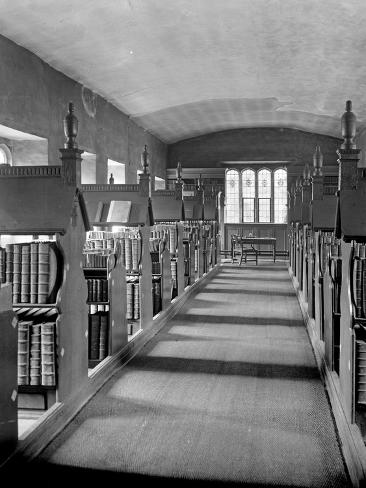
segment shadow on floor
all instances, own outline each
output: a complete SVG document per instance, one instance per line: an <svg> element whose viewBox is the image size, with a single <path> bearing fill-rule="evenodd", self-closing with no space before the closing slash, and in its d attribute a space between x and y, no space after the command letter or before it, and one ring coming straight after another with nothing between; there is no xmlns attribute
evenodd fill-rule
<svg viewBox="0 0 366 488"><path fill-rule="evenodd" d="M295 327L303 327L305 330L303 319L290 319L279 317L240 316L220 315L197 314L189 313L178 313L174 318L173 326L180 325L182 324L196 326L197 323L206 324L206 323L223 324L235 324L243 326L243 327L256 325L261 326L272 326ZM169 330L169 326L164 330Z"/></svg>
<svg viewBox="0 0 366 488"><path fill-rule="evenodd" d="M288 291L279 291L271 288L267 290L250 289L232 288L226 288L222 287L218 288L208 288L208 287L198 292L198 297L202 294L213 293L219 294L222 296L225 294L232 294L255 295L264 295L276 297L278 296L289 297L295 296L295 293L293 289ZM245 283L246 278L242 278L243 284Z"/></svg>
<svg viewBox="0 0 366 488"><path fill-rule="evenodd" d="M170 487L179 488L187 487L218 488L222 488L226 487L231 488L243 487L262 488L269 487L284 488L289 488L289 484L271 484L225 481L197 479L186 479L170 477L164 477L148 475L102 470L89 469L80 467L71 467L53 464L46 462L36 462L28 463L25 461L18 460L12 471L7 473L10 477L12 485L17 486L16 482L22 480L27 476L27 486L34 486L55 487L63 485L66 483L80 483L79 486L96 487L110 487L114 486L119 487L123 486L130 487L135 487L139 486L148 487L157 486L160 488ZM295 485L299 488L306 488L305 486ZM3 469L3 477L7 470ZM35 484L29 482L33 479Z"/></svg>
<svg viewBox="0 0 366 488"><path fill-rule="evenodd" d="M249 376L257 378L278 379L289 379L298 381L303 380L315 379L319 380L319 372L316 366L312 366L291 364L284 364L236 361L225 361L213 359L200 359L188 357L184 358L178 357L156 356L135 356L134 361L129 364L129 369L136 369L140 371L164 371L177 373L198 374L226 375L231 376Z"/></svg>

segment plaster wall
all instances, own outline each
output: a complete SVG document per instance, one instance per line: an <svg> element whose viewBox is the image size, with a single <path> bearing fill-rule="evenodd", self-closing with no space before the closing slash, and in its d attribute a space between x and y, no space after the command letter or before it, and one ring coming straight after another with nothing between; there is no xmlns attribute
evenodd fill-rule
<svg viewBox="0 0 366 488"><path fill-rule="evenodd" d="M80 148L96 154L97 167L96 174L97 182L104 183L107 179L107 164L108 158L126 163L126 183L135 182L137 168L141 168L140 157L146 143L147 144L151 163L150 171L153 176L165 177L167 146L135 123L127 116L99 95L95 94L76 81L55 70L31 52L0 35L0 57L2 64L0 75L0 124L28 133L43 137L48 140L48 165L59 165L59 148L63 147L64 140L63 121L70 100L74 103L76 115L79 121L79 130L77 141Z"/></svg>
<svg viewBox="0 0 366 488"><path fill-rule="evenodd" d="M324 165L336 165L337 158L336 150L341 143L340 139L329 136L320 135L289 128L244 128L213 133L181 141L169 146L168 157L168 168L175 168L179 160L184 168L195 167L222 167L221 161L292 161L290 166L294 167L294 172L300 172L306 162L312 165L313 155L316 145L320 145L324 158Z"/></svg>

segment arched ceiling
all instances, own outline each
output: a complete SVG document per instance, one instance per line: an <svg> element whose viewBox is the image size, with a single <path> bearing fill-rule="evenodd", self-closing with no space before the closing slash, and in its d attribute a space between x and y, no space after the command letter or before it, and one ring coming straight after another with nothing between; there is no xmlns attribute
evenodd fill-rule
<svg viewBox="0 0 366 488"><path fill-rule="evenodd" d="M210 132L241 127L290 127L339 137L341 116L347 99L351 99L360 124L366 119L366 64L363 56L366 45L366 0L72 0L70 0L0 0L0 33L31 51L51 65L103 96L127 114L140 125L168 143Z"/></svg>

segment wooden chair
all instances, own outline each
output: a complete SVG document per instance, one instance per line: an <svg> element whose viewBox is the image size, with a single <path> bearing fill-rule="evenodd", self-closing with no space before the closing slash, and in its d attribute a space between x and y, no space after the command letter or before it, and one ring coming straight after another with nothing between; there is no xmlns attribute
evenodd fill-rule
<svg viewBox="0 0 366 488"><path fill-rule="evenodd" d="M258 262L258 250L251 244L249 245L242 242L241 243L241 251L240 255L239 266L243 263L242 262L246 263L251 261L256 263L257 266ZM254 256L253 258L249 259L248 255L249 256Z"/></svg>

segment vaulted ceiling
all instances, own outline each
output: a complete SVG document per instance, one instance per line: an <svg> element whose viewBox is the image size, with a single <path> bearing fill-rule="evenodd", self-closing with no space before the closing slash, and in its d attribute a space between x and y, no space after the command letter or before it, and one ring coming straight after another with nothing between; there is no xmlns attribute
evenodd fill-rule
<svg viewBox="0 0 366 488"><path fill-rule="evenodd" d="M289 127L340 137L340 119L347 99L351 99L361 126L366 119L366 65L364 58L366 43L366 0L95 0L0 0L0 33L32 51L48 63L103 96L127 114L140 125L168 143L211 132L240 127Z"/></svg>

